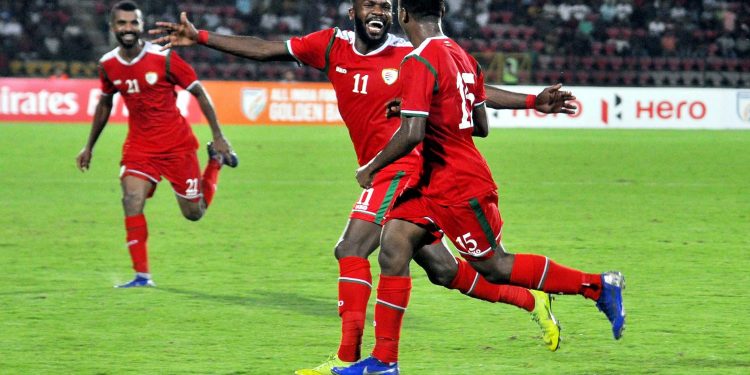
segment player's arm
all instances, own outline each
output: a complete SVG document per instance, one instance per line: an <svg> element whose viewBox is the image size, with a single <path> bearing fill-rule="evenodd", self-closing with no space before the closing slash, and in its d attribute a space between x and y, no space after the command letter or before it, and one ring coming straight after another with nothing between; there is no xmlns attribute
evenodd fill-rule
<svg viewBox="0 0 750 375"><path fill-rule="evenodd" d="M83 172L89 169L90 163L92 156L93 149L97 141L108 121L113 105L113 95L102 94L96 107L88 140L84 148L79 153L76 159L77 167Z"/></svg>
<svg viewBox="0 0 750 375"><path fill-rule="evenodd" d="M488 108L499 109L534 109L542 113L557 113L574 114L577 109L577 107L569 102L577 98L569 91L561 91L562 84L559 83L544 89L539 95L530 95L518 93L500 89L489 85L485 85L485 89L487 96L486 104Z"/></svg>
<svg viewBox="0 0 750 375"><path fill-rule="evenodd" d="M200 82L197 82L190 87L189 92L196 98L203 113L209 124L213 138L213 148L218 152L224 155L228 159L231 152L231 147L229 143L224 137L217 119L215 108L209 94L205 89Z"/></svg>
<svg viewBox="0 0 750 375"><path fill-rule="evenodd" d="M473 129L472 136L477 137L483 138L488 136L489 132L489 127L486 112L485 103L474 107L472 115L473 123Z"/></svg>
<svg viewBox="0 0 750 375"><path fill-rule="evenodd" d="M251 36L244 36L224 35L206 31L199 31L188 19L186 13L182 12L180 16L180 23L162 22L156 22L157 29L148 30L151 35L163 35L153 40L154 43L163 44L163 50L175 47L189 46L197 44L203 44L215 50L258 61L295 61L294 57L289 52L284 41L269 41Z"/></svg>
<svg viewBox="0 0 750 375"><path fill-rule="evenodd" d="M401 125L384 149L379 153L369 162L357 170L356 176L357 180L361 187L367 189L371 187L374 175L380 170L404 156L405 156L421 143L425 136L426 122L426 117L402 117Z"/></svg>

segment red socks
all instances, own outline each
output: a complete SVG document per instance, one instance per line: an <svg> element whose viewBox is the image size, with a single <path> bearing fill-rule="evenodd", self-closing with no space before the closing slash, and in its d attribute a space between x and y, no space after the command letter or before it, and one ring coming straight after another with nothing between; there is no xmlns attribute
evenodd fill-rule
<svg viewBox="0 0 750 375"><path fill-rule="evenodd" d="M458 270L454 279L449 287L451 289L456 289L465 294L474 298L491 302L499 302L513 305L526 310L530 312L534 309L535 301L532 295L527 289L517 286L492 284L474 270L467 262L457 258L458 266Z"/></svg>
<svg viewBox="0 0 750 375"><path fill-rule="evenodd" d="M350 362L354 362L360 359L362 338L365 323L367 306L371 294L372 278L370 270L370 264L367 259L356 257L346 257L339 260L340 276L338 280L339 298L339 315L342 319L342 336L338 353L339 360Z"/></svg>
<svg viewBox="0 0 750 375"><path fill-rule="evenodd" d="M387 276L380 275L377 293L377 303L375 309L375 346L372 353L374 357L383 362L389 363L398 361L398 349L403 316L408 305L411 288L411 277Z"/></svg>
<svg viewBox="0 0 750 375"><path fill-rule="evenodd" d="M143 214L133 216L127 217L125 219L126 232L127 232L126 238L134 270L139 273L149 273L147 254L147 244L148 232L146 220Z"/></svg>
<svg viewBox="0 0 750 375"><path fill-rule="evenodd" d="M208 164L207 164L202 177L202 188L203 198L207 208L210 205L215 193L217 189L218 177L222 164L218 161L212 158L209 158Z"/></svg>
<svg viewBox="0 0 750 375"><path fill-rule="evenodd" d="M589 299L597 300L601 292L601 277L597 274L590 274L560 265L543 256L526 254L516 254L510 280L511 284L552 293L567 294L580 294Z"/></svg>

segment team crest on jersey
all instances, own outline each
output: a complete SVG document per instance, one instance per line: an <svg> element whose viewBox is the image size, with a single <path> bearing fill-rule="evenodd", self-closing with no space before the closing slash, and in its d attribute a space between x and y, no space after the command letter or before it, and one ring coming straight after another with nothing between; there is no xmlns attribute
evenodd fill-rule
<svg viewBox="0 0 750 375"><path fill-rule="evenodd" d="M391 69L393 68L389 69L383 69L382 72L382 77L384 81L387 85L392 85L397 81L399 73L397 69Z"/></svg>
<svg viewBox="0 0 750 375"><path fill-rule="evenodd" d="M242 89L242 110L245 117L252 121L255 121L265 109L268 99L268 94L266 89Z"/></svg>
<svg viewBox="0 0 750 375"><path fill-rule="evenodd" d="M149 72L145 74L145 79L148 84L153 85L157 83L158 79L158 74L155 72Z"/></svg>
<svg viewBox="0 0 750 375"><path fill-rule="evenodd" d="M750 92L738 92L737 95L737 112L742 121L750 122Z"/></svg>

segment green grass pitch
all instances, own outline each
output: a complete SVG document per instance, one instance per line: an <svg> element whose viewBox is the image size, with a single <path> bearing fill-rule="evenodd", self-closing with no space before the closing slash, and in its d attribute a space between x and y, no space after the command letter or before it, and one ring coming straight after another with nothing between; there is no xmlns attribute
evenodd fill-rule
<svg viewBox="0 0 750 375"><path fill-rule="evenodd" d="M150 261L158 289L116 290L111 287L132 277L125 245L118 179L120 149L126 127L108 126L95 152L91 171L83 175L74 168L74 158L88 135L89 126L0 124L0 374L290 374L297 368L314 365L336 349L339 333L336 305L337 266L331 253L359 191L354 178L355 158L344 127L225 127L225 132L242 159L238 169L224 169L215 201L204 220L192 224L181 217L169 184L162 183L146 209L150 232ZM538 329L525 312L510 306L480 302L430 284L421 269L413 268L414 287L402 334L401 365L403 374L746 374L750 368L747 321L750 313L750 132L676 131L493 130L488 139L478 140L500 186L505 244L510 251L543 253L560 262L593 272L617 269L626 273L627 329L621 342L613 341L607 319L588 301L576 296L558 296L553 306L562 324L564 340L560 351L551 354L541 345ZM372 326L365 333L365 353L372 348ZM195 127L202 143L208 140L208 128Z"/></svg>

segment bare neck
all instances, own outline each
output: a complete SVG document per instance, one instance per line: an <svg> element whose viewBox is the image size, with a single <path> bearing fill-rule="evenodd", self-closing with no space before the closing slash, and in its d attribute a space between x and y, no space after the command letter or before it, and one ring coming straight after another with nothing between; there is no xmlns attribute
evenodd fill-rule
<svg viewBox="0 0 750 375"><path fill-rule="evenodd" d="M141 52L145 45L145 41L139 40L137 44L130 48L125 48L122 46L120 46L119 53L121 57L127 61L131 61L137 57Z"/></svg>
<svg viewBox="0 0 750 375"><path fill-rule="evenodd" d="M416 23L411 27L407 27L406 33L408 37L412 44L415 48L422 44L426 39L433 37L437 37L444 36L440 23Z"/></svg>

